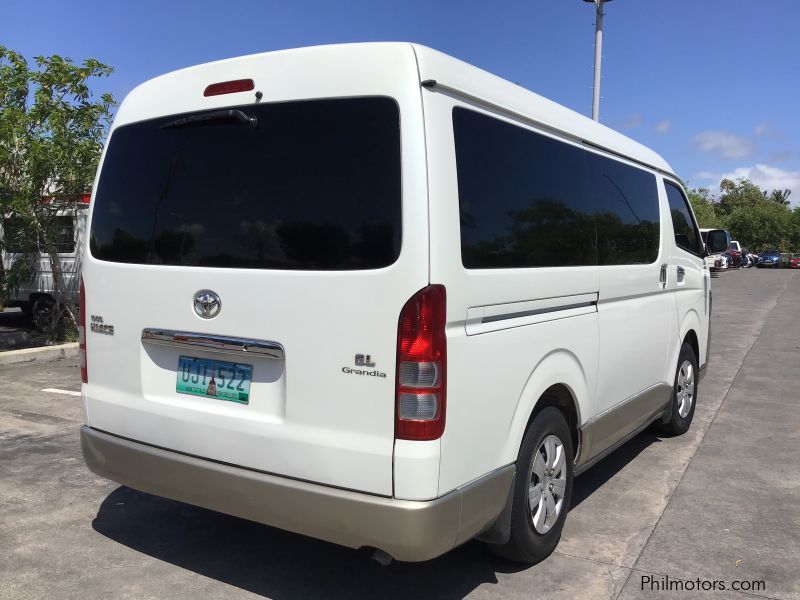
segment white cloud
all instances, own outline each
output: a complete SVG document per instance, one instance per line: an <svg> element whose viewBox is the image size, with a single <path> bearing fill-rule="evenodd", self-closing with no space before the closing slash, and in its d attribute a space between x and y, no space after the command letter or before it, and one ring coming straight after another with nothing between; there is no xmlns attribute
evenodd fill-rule
<svg viewBox="0 0 800 600"><path fill-rule="evenodd" d="M750 179L757 186L768 191L775 189L788 189L793 190L793 193L800 195L800 171L787 171L780 168L762 164L757 164L751 167L741 167L734 170L733 172L724 174L721 178L736 179L744 177Z"/></svg>
<svg viewBox="0 0 800 600"><path fill-rule="evenodd" d="M668 133L670 129L672 124L670 120L663 120L656 124L655 131L660 134L664 134Z"/></svg>
<svg viewBox="0 0 800 600"><path fill-rule="evenodd" d="M769 128L767 124L765 123L760 123L755 126L754 131L754 132L757 137L761 137L762 136L767 132Z"/></svg>
<svg viewBox="0 0 800 600"><path fill-rule="evenodd" d="M618 122L617 127L620 129L630 129L638 127L642 124L642 118L640 114L636 113L631 113L624 119Z"/></svg>
<svg viewBox="0 0 800 600"><path fill-rule="evenodd" d="M753 152L753 147L751 142L744 138L729 132L714 130L708 130L698 134L692 139L695 146L699 151L713 154L725 159L742 158L749 155Z"/></svg>
<svg viewBox="0 0 800 600"><path fill-rule="evenodd" d="M713 194L718 197L719 193L719 183L724 179L735 180L741 178L746 178L750 180L758 187L769 192L775 189L781 190L786 189L792 190L792 194L789 199L794 207L800 203L800 171L788 171L764 164L757 164L749 167L740 167L726 173L716 173L705 171L695 174L694 179L704 182L708 182Z"/></svg>

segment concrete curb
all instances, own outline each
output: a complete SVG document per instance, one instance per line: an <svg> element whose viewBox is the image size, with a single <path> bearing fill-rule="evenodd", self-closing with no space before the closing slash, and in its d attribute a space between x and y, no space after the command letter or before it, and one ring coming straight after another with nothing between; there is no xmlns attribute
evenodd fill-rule
<svg viewBox="0 0 800 600"><path fill-rule="evenodd" d="M33 362L49 362L69 358L77 357L79 354L79 344L76 342L57 345L6 351L0 352L0 367L9 365Z"/></svg>

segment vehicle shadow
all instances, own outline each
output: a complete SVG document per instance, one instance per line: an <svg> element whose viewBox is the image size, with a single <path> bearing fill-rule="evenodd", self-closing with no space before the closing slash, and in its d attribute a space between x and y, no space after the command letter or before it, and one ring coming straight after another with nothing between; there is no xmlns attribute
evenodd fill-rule
<svg viewBox="0 0 800 600"><path fill-rule="evenodd" d="M370 559L370 552L353 550L230 516L147 494L125 487L119 487L103 500L92 526L97 532L110 539L154 558L259 595L280 600L315 597L338 598L415 598L462 599L482 584L497 584L497 573L514 573L530 568L497 558L482 543L470 542L434 560L423 563L392 562L387 568ZM646 431L575 480L573 507L577 506L658 438Z"/></svg>
<svg viewBox="0 0 800 600"><path fill-rule="evenodd" d="M601 460L574 480L572 501L570 510L574 509L593 493L601 487L610 479L652 444L661 442L661 437L650 429L646 429Z"/></svg>

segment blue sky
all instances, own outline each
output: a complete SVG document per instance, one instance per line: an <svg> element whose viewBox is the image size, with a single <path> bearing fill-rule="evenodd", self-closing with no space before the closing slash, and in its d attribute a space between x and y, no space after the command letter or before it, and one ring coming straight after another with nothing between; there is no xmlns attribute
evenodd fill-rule
<svg viewBox="0 0 800 600"><path fill-rule="evenodd" d="M58 53L78 60L93 56L115 67L115 75L95 85L98 91L111 91L119 100L138 83L165 72L206 61L269 50L336 42L406 40L428 45L504 77L582 113L590 114L593 65L594 8L581 0L539 0L496 2L413 0L391 2L378 0L257 2L150 1L118 2L6 0L0 25L0 43L28 56ZM800 203L800 56L795 37L800 29L800 0L671 0L615 0L606 5L601 121L660 152L690 185L715 187L722 175L748 176L764 188L791 188L793 205Z"/></svg>

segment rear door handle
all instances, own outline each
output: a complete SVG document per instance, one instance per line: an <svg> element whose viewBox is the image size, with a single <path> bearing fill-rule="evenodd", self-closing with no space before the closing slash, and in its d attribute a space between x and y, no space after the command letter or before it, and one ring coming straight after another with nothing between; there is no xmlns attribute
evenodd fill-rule
<svg viewBox="0 0 800 600"><path fill-rule="evenodd" d="M659 282L662 289L665 289L667 285L667 272L668 264L662 264L660 270Z"/></svg>
<svg viewBox="0 0 800 600"><path fill-rule="evenodd" d="M677 266L677 282L678 284L682 284L684 283L685 275L685 271L684 267L681 266Z"/></svg>

